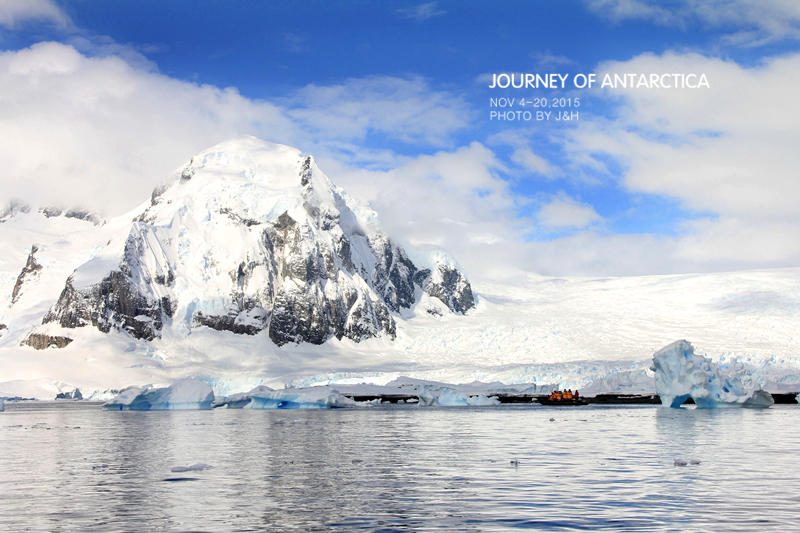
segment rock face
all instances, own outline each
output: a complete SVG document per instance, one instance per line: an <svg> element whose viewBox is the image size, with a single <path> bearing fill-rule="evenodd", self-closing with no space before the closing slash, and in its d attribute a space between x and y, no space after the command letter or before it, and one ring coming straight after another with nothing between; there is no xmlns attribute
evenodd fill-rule
<svg viewBox="0 0 800 533"><path fill-rule="evenodd" d="M330 182L311 158L291 148L245 137L222 143L198 155L152 192L150 205L102 251L70 276L58 301L44 318L44 323L57 323L65 329L91 325L106 333L116 328L140 339L153 340L169 327L180 336L202 327L252 336L265 330L275 345L304 342L320 344L333 337L358 341L381 335L395 338L394 314L413 306L422 291L441 301L454 313L464 313L475 305L471 288L464 274L451 264L438 263L420 270L400 247L378 228L377 215Z"/></svg>
<svg viewBox="0 0 800 533"><path fill-rule="evenodd" d="M39 275L43 267L36 261L35 254L38 250L37 246L33 244L25 266L24 266L19 275L12 291L11 305L17 302L21 294L23 283L32 281L39 277Z"/></svg>
<svg viewBox="0 0 800 533"><path fill-rule="evenodd" d="M56 336L39 333L32 333L25 338L25 340L20 344L30 346L38 350L43 350L49 348L64 348L74 340L64 336Z"/></svg>
<svg viewBox="0 0 800 533"><path fill-rule="evenodd" d="M74 218L90 222L97 226L105 224L105 221L98 215L83 209L63 209L56 207L45 207L39 210L45 217L49 218L63 216L66 218Z"/></svg>
<svg viewBox="0 0 800 533"><path fill-rule="evenodd" d="M454 312L462 314L474 307L475 303L470 284L464 274L452 265L441 262L433 272L429 269L425 269L418 272L415 277L415 281L422 287L425 292L438 299Z"/></svg>

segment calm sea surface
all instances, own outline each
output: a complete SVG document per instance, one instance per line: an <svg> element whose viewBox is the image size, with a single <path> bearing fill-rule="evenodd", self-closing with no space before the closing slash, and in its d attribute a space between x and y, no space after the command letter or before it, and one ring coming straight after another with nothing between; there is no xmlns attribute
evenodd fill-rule
<svg viewBox="0 0 800 533"><path fill-rule="evenodd" d="M8 404L0 417L0 531L134 531L302 531L560 531L583 530L638 531L800 531L800 437L800 406L777 406L767 410L672 410L655 407L610 407L552 408L536 406L485 408L422 408L406 406L320 411L264 411L230 410L169 412L102 412L97 405L68 403ZM212 469L173 473L171 468L206 462ZM676 457L691 464L676 467Z"/></svg>

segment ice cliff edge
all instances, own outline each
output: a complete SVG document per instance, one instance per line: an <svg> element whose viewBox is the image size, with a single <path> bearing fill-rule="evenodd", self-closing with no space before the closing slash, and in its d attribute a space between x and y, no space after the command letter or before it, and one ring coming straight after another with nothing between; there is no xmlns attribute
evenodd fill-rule
<svg viewBox="0 0 800 533"><path fill-rule="evenodd" d="M654 353L652 369L655 373L655 387L664 407L678 408L691 396L698 408L741 407L768 407L775 403L772 396L761 388L747 387L739 376L727 376L710 359L694 353L694 347L687 340L679 340Z"/></svg>

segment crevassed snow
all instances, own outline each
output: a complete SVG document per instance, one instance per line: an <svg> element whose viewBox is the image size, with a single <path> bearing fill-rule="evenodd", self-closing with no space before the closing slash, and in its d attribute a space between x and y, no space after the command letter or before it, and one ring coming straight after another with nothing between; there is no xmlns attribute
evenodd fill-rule
<svg viewBox="0 0 800 533"><path fill-rule="evenodd" d="M663 405L675 408L679 407L691 396L698 408L737 407L768 407L774 403L773 398L754 383L744 384L743 379L752 378L752 374L741 376L727 375L709 359L696 353L691 344L685 340L679 340L663 348L653 355L653 369L655 373L655 386Z"/></svg>
<svg viewBox="0 0 800 533"><path fill-rule="evenodd" d="M196 410L211 409L215 396L212 388L206 383L196 379L186 379L164 388L144 388L132 387L123 391L116 397L103 405L103 410Z"/></svg>

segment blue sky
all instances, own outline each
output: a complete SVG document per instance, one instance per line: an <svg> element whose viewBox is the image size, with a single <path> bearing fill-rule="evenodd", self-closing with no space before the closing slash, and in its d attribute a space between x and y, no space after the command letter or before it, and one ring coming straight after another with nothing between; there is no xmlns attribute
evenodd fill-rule
<svg viewBox="0 0 800 533"><path fill-rule="evenodd" d="M441 246L482 275L500 275L480 257L495 256L512 271L567 275L638 274L795 266L800 263L798 206L793 203L797 132L792 124L799 105L791 99L793 62L800 49L800 9L775 0L674 0L656 3L637 0L372 2L292 2L11 0L0 8L0 43L4 56L0 120L6 125L10 183L2 200L32 196L31 202L53 202L47 190L70 203L87 202L113 215L132 207L140 194L190 155L232 134L247 133L312 152L333 180L374 205L388 229L408 244ZM708 72L710 90L540 91L489 90L486 75L505 72ZM511 123L489 120L489 97L581 97L579 122ZM409 189L423 189L417 201L399 202Z"/></svg>

